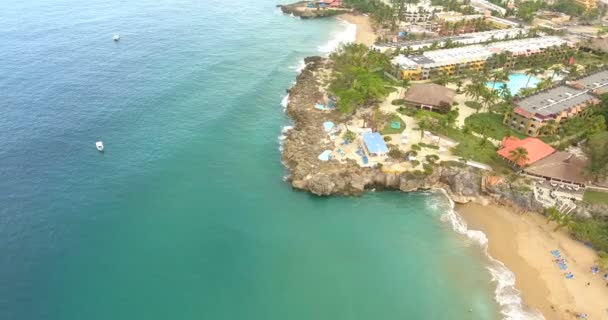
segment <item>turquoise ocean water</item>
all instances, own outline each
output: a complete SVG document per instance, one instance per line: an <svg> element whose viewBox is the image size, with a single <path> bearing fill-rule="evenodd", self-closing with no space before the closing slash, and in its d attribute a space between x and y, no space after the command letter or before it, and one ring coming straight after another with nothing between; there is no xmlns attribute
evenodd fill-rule
<svg viewBox="0 0 608 320"><path fill-rule="evenodd" d="M306 21L280 14L274 6L278 1L160 0L121 1L117 0L30 0L0 3L0 289L0 319L498 319L499 310L485 257L477 244L453 231L451 225L441 218L450 205L438 194L371 193L361 198L319 198L293 191L282 179L286 172L280 161L278 135L289 122L279 103L295 78L299 62L340 36L345 26L336 20ZM105 142L106 154L99 154L93 145L98 138ZM121 34L121 42L112 43L114 33Z"/></svg>

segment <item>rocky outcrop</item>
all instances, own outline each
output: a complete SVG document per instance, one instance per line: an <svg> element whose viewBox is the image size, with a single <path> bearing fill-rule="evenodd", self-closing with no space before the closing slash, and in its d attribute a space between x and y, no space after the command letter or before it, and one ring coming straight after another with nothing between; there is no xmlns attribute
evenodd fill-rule
<svg viewBox="0 0 608 320"><path fill-rule="evenodd" d="M291 14L295 16L299 17L303 19L310 19L328 17L337 15L343 13L350 11L345 9L313 8L307 8L307 5L311 2L307 1L301 1L295 3L284 5L277 5L283 13L287 14Z"/></svg>
<svg viewBox="0 0 608 320"><path fill-rule="evenodd" d="M287 133L283 146L283 159L290 173L290 181L295 188L311 192L318 195L358 195L371 188L401 190L407 192L425 189L444 188L458 202L467 202L481 196L481 184L482 174L479 170L469 167L437 166L431 175L420 172L398 174L386 173L378 168L362 168L354 162L339 163L334 161L322 162L316 157L326 149L333 149L331 142L324 142L324 132L320 129L325 121L343 122L348 119L338 112L327 113L314 111L311 107L324 96L319 89L320 84L316 73L331 67L331 62L321 57L305 58L306 67L298 77L295 86L289 90L290 100L287 110L289 116L294 122L294 128Z"/></svg>
<svg viewBox="0 0 608 320"><path fill-rule="evenodd" d="M349 118L337 112L320 112L313 109L314 104L323 98L320 86L319 74L331 68L331 60L319 57L305 58L306 66L298 77L295 86L289 90L290 101L287 107L287 112L295 127L287 133L283 146L283 160L290 174L289 180L294 188L310 192L319 196L336 195L361 195L367 188L398 190L406 192L443 188L456 203L465 203L473 201L483 203L493 202L526 211L543 212L542 206L534 200L533 192L527 183L519 181L510 182L496 177L494 173L473 168L460 163L443 163L434 167L432 173L417 171L398 174L384 172L379 168L362 168L353 161L342 163L335 161L322 162L317 158L324 150L333 149L333 144L326 140L322 125L324 121L346 122ZM589 215L586 209L582 209L581 216Z"/></svg>

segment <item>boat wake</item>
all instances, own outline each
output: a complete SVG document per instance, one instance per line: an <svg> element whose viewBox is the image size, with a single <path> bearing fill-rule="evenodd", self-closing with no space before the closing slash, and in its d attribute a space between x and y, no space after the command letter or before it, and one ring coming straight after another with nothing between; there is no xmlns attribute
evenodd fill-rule
<svg viewBox="0 0 608 320"><path fill-rule="evenodd" d="M500 306L500 310L505 320L543 320L545 319L539 311L525 310L520 293L515 287L515 274L511 271L501 262L493 258L488 252L488 237L481 231L468 229L467 225L463 218L456 212L454 203L445 190L441 189L441 192L445 195L449 202L449 207L442 216L442 220L449 223L454 231L465 236L480 246L490 262L487 268L492 277L492 282L496 282L495 299Z"/></svg>
<svg viewBox="0 0 608 320"><path fill-rule="evenodd" d="M341 19L340 24L344 26L344 29L336 34L334 37L325 44L318 47L319 52L324 56L328 56L332 52L336 50L340 45L354 42L356 40L357 26L354 24L349 23Z"/></svg>

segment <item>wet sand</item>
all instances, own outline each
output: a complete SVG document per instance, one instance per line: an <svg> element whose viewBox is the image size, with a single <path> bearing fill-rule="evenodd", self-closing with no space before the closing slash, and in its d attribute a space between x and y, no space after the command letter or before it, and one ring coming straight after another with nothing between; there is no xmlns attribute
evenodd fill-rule
<svg viewBox="0 0 608 320"><path fill-rule="evenodd" d="M552 222L548 224L546 218L539 214L533 213L517 214L503 207L468 204L457 207L457 211L466 221L470 229L483 231L489 239L488 250L490 255L504 263L516 276L516 287L520 291L526 306L540 311L546 319L575 319L574 313L588 313L590 319L608 319L608 288L601 274L591 274L590 269L595 263L597 256L595 252L580 242L572 239L565 230L554 231L556 225ZM560 250L562 255L567 260L568 270L560 270L551 254L551 250ZM574 279L566 279L564 273L569 271L575 275Z"/></svg>
<svg viewBox="0 0 608 320"><path fill-rule="evenodd" d="M376 36L372 27L370 19L368 16L362 15L344 14L339 17L348 22L356 25L357 27L356 43L363 44L369 46L373 45L376 38Z"/></svg>

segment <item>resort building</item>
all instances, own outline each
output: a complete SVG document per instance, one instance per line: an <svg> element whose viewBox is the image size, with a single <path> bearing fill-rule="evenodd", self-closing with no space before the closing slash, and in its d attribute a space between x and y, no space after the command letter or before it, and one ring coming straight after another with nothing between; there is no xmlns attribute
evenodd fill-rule
<svg viewBox="0 0 608 320"><path fill-rule="evenodd" d="M584 170L588 163L588 161L567 152L558 151L540 160L529 166L524 168L524 173L530 176L543 178L555 182L574 184L582 186L588 184L588 180L584 176Z"/></svg>
<svg viewBox="0 0 608 320"><path fill-rule="evenodd" d="M585 111L589 106L598 104L602 101L593 95L608 92L608 71L603 71L586 77L581 78L569 83L569 86L560 86L547 90L542 91L534 95L515 101L515 107L512 113L507 113L503 122L508 125L513 129L530 136L536 136L553 131L557 130L562 123L568 119L579 115ZM545 128L548 124L551 127Z"/></svg>
<svg viewBox="0 0 608 320"><path fill-rule="evenodd" d="M378 45L373 47L383 52L389 48L408 48L411 50L418 50L431 48L434 45L442 47L448 42L464 45L478 44L493 41L497 41L516 38L524 36L529 33L529 28L512 28L508 29L503 29L480 32L470 33L460 35L439 37L429 39L409 41L403 41Z"/></svg>
<svg viewBox="0 0 608 320"><path fill-rule="evenodd" d="M569 82L568 84L573 87L582 90L589 90L589 92L598 96L608 92L608 71L601 71Z"/></svg>
<svg viewBox="0 0 608 320"><path fill-rule="evenodd" d="M471 0L471 5L477 9L477 11L483 12L488 11L494 11L498 12L502 15L506 14L506 9L502 7L490 2L486 0Z"/></svg>
<svg viewBox="0 0 608 320"><path fill-rule="evenodd" d="M463 47L430 51L425 52L419 55L409 55L411 56L400 55L394 58L392 62L397 68L398 75L403 78L408 78L412 80L425 80L443 73L452 75L456 75L468 72L478 72L484 69L485 63L488 59L494 55L506 52L510 52L512 56L528 56L544 53L545 49L552 47L560 48L563 45L571 45L569 42L559 37L551 36L532 38L495 42L484 45L472 45Z"/></svg>
<svg viewBox="0 0 608 320"><path fill-rule="evenodd" d="M517 165L520 167L524 167L532 164L552 154L556 151L553 147L536 138L526 138L521 140L514 137L505 137L501 143L502 148L496 153L508 161ZM513 158L512 152L520 147L527 151L526 158L517 160Z"/></svg>
<svg viewBox="0 0 608 320"><path fill-rule="evenodd" d="M512 137L505 137L501 143L502 148L496 153L507 161L520 167L525 174L532 177L545 179L552 183L564 183L583 186L588 182L583 173L588 161L584 159L579 158L572 154L567 152L556 151L553 147L536 138L530 138L520 139ZM527 153L523 159L515 161L513 151L519 148L523 148Z"/></svg>
<svg viewBox="0 0 608 320"><path fill-rule="evenodd" d="M317 3L317 5L321 8L328 8L326 7L333 8L337 8L342 7L342 0L318 0Z"/></svg>
<svg viewBox="0 0 608 320"><path fill-rule="evenodd" d="M412 3L406 3L403 8L402 13L401 11L400 21L408 23L425 22L434 19L436 13L443 11L443 6L435 6L431 5L430 1L423 1L414 4ZM394 14L398 14L397 12Z"/></svg>
<svg viewBox="0 0 608 320"><path fill-rule="evenodd" d="M382 136L377 132L367 132L362 135L363 145L366 152L368 156L382 156L387 154L389 150Z"/></svg>
<svg viewBox="0 0 608 320"><path fill-rule="evenodd" d="M451 110L455 94L455 91L447 88L443 86L431 83L425 83L423 84L413 84L405 94L403 98L406 106L445 113L449 112Z"/></svg>

